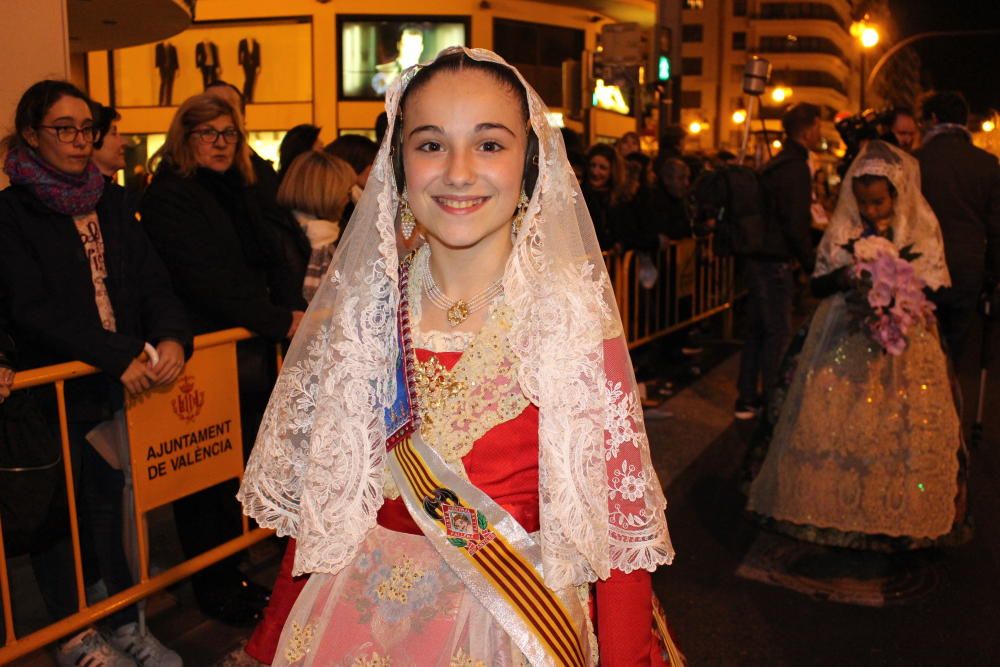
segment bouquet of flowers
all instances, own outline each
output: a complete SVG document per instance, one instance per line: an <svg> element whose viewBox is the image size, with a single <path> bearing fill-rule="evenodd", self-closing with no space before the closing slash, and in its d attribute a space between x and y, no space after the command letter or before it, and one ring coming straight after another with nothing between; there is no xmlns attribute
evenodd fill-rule
<svg viewBox="0 0 1000 667"><path fill-rule="evenodd" d="M855 284L855 294L848 296L849 304L861 329L886 352L895 356L901 355L908 345L908 333L916 327L929 326L934 320L934 306L924 294L925 282L916 274L912 262L920 256L912 251L912 245L898 250L890 240L876 236L853 240L843 247L854 256L854 264L849 270Z"/></svg>

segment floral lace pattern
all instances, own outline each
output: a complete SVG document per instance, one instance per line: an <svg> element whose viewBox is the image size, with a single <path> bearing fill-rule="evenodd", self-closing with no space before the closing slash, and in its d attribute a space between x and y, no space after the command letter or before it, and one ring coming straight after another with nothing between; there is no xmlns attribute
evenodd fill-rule
<svg viewBox="0 0 1000 667"><path fill-rule="evenodd" d="M817 259L814 275L821 276L852 263L853 257L844 247L850 240L860 238L864 228L852 188L853 178L867 174L887 177L897 189L892 219L893 241L897 248L911 246L919 256L913 263L917 271L931 289L949 286L951 281L945 259L943 239L939 223L933 211L921 192L919 161L908 154L883 142L874 142L863 150L850 167L841 186L841 193L830 223L817 249Z"/></svg>
<svg viewBox="0 0 1000 667"><path fill-rule="evenodd" d="M883 354L862 333L850 332L842 295L825 300L815 315L768 454L750 492L750 509L766 516L803 525L899 537L934 538L950 532L954 521L959 467L960 428L941 346L933 330L924 329L912 336L907 350L899 357Z"/></svg>
<svg viewBox="0 0 1000 667"><path fill-rule="evenodd" d="M539 174L503 277L503 309L496 309L497 338L482 335L469 346L484 345L464 363L484 367L500 363L497 382L477 396L482 414L461 423L460 435L434 435L457 456L484 426L530 401L539 407L539 510L545 519L540 538L546 583L555 590L609 576L612 567L627 572L639 568L651 570L673 558L664 513L666 502L652 468L641 419L634 416L636 387L614 296L590 218L558 132L549 126L543 101L521 77L528 99L531 128L539 140ZM382 414L395 392L394 366L398 355L397 317L401 300L395 226L400 203L390 153L391 137L380 146L367 186L326 275L300 325L271 398L238 495L246 512L261 525L298 539L294 572L337 573L350 562L374 527L384 497L386 437ZM390 130L394 130L401 94L416 70L411 69L401 75L385 97ZM504 64L498 55L470 48L469 57ZM622 392L609 400L608 383Z"/></svg>

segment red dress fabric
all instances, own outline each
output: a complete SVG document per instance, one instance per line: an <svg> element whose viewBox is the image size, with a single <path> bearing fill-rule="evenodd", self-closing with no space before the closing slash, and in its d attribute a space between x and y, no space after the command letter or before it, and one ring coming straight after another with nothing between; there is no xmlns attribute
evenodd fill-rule
<svg viewBox="0 0 1000 667"><path fill-rule="evenodd" d="M530 533L540 529L538 490L538 408L530 404L518 417L496 426L475 442L474 448L462 459L470 481L506 510ZM614 570L609 579L596 584L596 626L602 667L640 667L656 664L650 660L658 653L651 631L652 610L651 605L652 587L650 573L641 570L627 574ZM246 652L259 661L268 664L272 662L283 625L307 577L291 578L291 569L294 558L294 540L290 540L267 610L247 645ZM378 524L390 530L415 534L422 534L410 516L403 499L386 499L378 514ZM461 352L433 353L417 348L416 357L421 363L434 355L449 371L461 357Z"/></svg>

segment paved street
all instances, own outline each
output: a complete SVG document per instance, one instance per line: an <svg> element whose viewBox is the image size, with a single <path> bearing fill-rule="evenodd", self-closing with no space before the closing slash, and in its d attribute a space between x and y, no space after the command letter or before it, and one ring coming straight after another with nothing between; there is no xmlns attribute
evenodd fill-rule
<svg viewBox="0 0 1000 667"><path fill-rule="evenodd" d="M657 573L654 581L678 641L693 667L766 665L770 667L913 665L1000 665L1000 526L995 518L1000 507L1000 419L995 410L1000 401L993 400L984 443L972 454L970 492L976 532L971 544L933 555L928 572L938 583L925 597L905 605L880 608L860 607L816 600L797 593L737 577L735 573L757 532L742 512L744 499L736 489L751 427L731 421L729 409L736 397L733 384L738 356L734 356L669 401L674 419L649 422L655 461L667 483L668 515L677 555L674 565ZM971 376L963 379L967 396L971 396Z"/></svg>

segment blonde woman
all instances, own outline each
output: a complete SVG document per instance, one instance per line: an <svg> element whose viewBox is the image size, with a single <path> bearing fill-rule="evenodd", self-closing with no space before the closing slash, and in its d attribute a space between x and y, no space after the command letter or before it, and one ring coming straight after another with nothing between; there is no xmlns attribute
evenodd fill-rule
<svg viewBox="0 0 1000 667"><path fill-rule="evenodd" d="M266 218L239 110L220 97L204 94L186 99L172 121L163 147L153 158L155 174L140 207L142 223L167 266L174 287L187 308L196 334L243 326L259 336L239 344L240 398L246 452L249 448L273 382L273 342L293 336L303 313L295 304L281 301L279 286L290 283L289 272L278 251L277 230ZM174 508L184 553L190 558L240 533L240 520L231 485L222 484L176 502ZM206 615L237 625L253 625L266 601L266 594L244 581L236 563L229 559L192 577L197 602Z"/></svg>
<svg viewBox="0 0 1000 667"><path fill-rule="evenodd" d="M278 190L278 203L291 210L294 217L308 241L308 260L301 293L308 302L316 291L331 260L341 231L341 220L357 175L348 163L327 153L313 150L302 154L293 160Z"/></svg>

